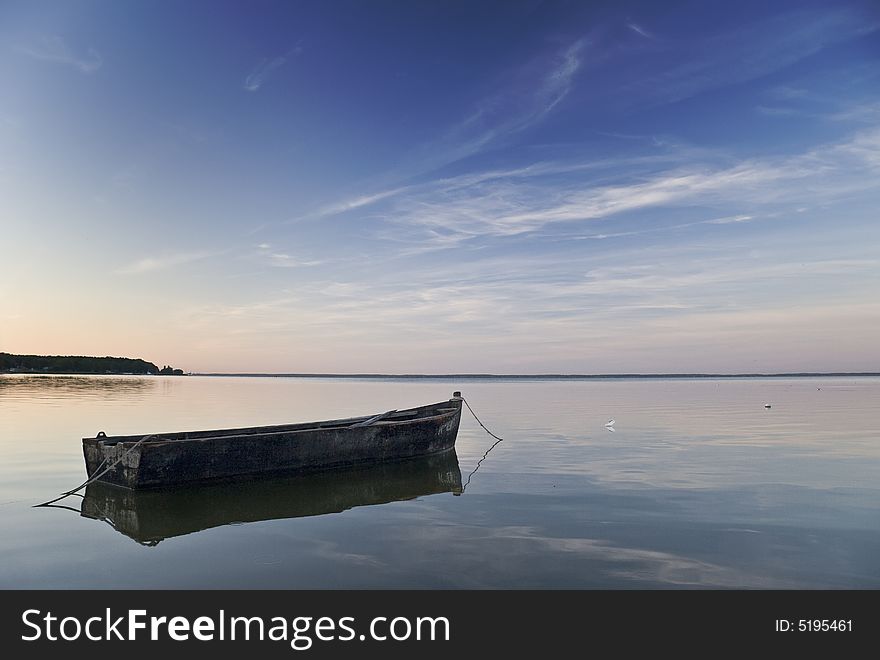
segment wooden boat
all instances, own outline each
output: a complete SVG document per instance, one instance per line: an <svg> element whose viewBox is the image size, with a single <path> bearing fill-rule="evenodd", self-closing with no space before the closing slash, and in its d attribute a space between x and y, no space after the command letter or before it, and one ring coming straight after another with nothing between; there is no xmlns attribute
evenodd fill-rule
<svg viewBox="0 0 880 660"><path fill-rule="evenodd" d="M130 490L99 482L88 484L80 508L80 516L104 521L121 533L143 545L153 546L163 540L227 525L272 520L290 519L342 512L357 507L379 505L443 493L462 494L462 478L455 449L440 453L399 461L313 473L198 484L186 484L170 488L141 490Z"/></svg>
<svg viewBox="0 0 880 660"><path fill-rule="evenodd" d="M404 410L395 410L371 416L286 425L126 436L108 436L102 432L94 438L83 438L83 448L87 472L90 479L134 489L153 488L178 484L291 472L309 472L394 461L444 452L454 447L460 421L462 401L460 393L456 391L451 400Z"/></svg>

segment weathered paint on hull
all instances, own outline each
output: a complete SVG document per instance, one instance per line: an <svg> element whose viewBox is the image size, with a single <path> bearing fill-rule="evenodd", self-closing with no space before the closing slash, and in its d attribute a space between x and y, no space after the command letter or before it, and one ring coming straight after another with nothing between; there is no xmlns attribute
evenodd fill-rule
<svg viewBox="0 0 880 660"><path fill-rule="evenodd" d="M454 447L460 420L461 398L454 398L449 401L406 411L397 412L396 416L415 414L415 418L396 421L390 418L365 426L352 426L352 419L273 427L160 434L128 452L142 436L83 438L83 447L88 475L92 477L104 461L107 466L124 456L112 470L100 477L100 481L134 489L264 474L315 471L400 460L444 452Z"/></svg>
<svg viewBox="0 0 880 660"><path fill-rule="evenodd" d="M462 478L455 450L451 449L440 454L389 463L302 475L255 479L240 479L230 482L178 486L164 489L132 490L96 482L87 487L81 506L81 516L106 521L121 533L142 544L153 545L164 539L230 524L321 515L341 512L355 507L375 505L443 493L461 494Z"/></svg>

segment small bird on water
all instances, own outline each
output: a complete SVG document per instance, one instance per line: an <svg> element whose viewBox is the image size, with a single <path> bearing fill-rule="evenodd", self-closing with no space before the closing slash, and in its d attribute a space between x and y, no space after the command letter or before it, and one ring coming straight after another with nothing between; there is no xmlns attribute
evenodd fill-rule
<svg viewBox="0 0 880 660"><path fill-rule="evenodd" d="M764 408L766 409L770 409L771 407L771 405L769 404L764 404Z"/></svg>

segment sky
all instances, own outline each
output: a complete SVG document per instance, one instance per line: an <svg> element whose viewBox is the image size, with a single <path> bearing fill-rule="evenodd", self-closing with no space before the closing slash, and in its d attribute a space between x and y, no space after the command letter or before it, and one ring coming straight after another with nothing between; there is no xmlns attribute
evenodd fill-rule
<svg viewBox="0 0 880 660"><path fill-rule="evenodd" d="M760 373L803 371L880 371L880 6L874 2L386 2L0 1L0 352L138 357L196 372L445 373Z"/></svg>

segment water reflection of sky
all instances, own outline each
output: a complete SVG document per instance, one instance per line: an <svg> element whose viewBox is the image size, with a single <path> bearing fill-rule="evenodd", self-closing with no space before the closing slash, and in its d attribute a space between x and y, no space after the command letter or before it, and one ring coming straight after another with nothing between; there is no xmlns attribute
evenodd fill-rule
<svg viewBox="0 0 880 660"><path fill-rule="evenodd" d="M880 379L825 379L690 381L359 381L211 378L69 378L0 377L0 550L6 560L0 570L0 585L11 587L323 587L780 588L880 588L880 444L876 432ZM330 418L398 408L446 398L460 388L488 426L506 438L489 456L462 497L441 493L316 516L267 520L215 527L143 547L104 523L68 512L28 507L84 480L79 438L101 429L118 433L218 427ZM456 449L463 478L494 441L465 415ZM602 428L611 416L616 420L614 434Z"/></svg>

